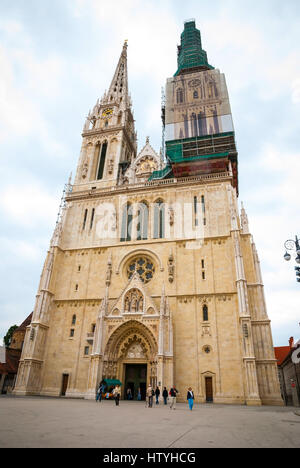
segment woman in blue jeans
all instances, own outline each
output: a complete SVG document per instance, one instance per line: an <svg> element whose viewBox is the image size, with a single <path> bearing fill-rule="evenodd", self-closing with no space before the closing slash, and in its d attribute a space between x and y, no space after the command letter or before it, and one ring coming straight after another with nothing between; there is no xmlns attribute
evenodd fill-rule
<svg viewBox="0 0 300 468"><path fill-rule="evenodd" d="M194 393L191 387L189 387L188 390L187 394L187 398L189 405L189 409L191 410L193 409L194 401Z"/></svg>

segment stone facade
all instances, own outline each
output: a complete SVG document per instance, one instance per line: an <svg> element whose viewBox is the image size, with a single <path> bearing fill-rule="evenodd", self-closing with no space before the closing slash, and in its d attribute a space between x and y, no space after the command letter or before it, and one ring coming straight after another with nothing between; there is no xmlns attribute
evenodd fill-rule
<svg viewBox="0 0 300 468"><path fill-rule="evenodd" d="M245 209L239 214L237 195L231 170L192 177L148 181L149 174L161 169L164 163L147 140L143 149L137 156L136 137L127 81L127 47L125 43L110 89L90 112L84 127L82 147L74 184L68 184L63 205L41 276L32 322L27 328L15 393L75 397L93 398L102 378L121 379L123 397L128 379L128 366L144 366L146 372L144 385L175 386L180 391L179 400L184 401L187 387L192 386L198 403L211 399L216 403L254 404L282 404L270 325L266 309L258 255L249 229ZM195 211L195 201L205 200L205 211Z"/></svg>

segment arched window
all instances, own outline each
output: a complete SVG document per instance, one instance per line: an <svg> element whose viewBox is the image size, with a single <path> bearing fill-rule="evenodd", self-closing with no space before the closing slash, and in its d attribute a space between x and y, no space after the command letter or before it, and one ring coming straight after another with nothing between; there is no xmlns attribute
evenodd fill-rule
<svg viewBox="0 0 300 468"><path fill-rule="evenodd" d="M177 91L177 102L178 104L183 103L184 99L183 101L183 90L182 88L178 88Z"/></svg>
<svg viewBox="0 0 300 468"><path fill-rule="evenodd" d="M102 145L102 147L99 146L99 159L97 175L97 180L101 180L103 177L103 175L105 163L107 148L107 141L105 141Z"/></svg>
<svg viewBox="0 0 300 468"><path fill-rule="evenodd" d="M148 222L149 212L147 203L144 201L140 203L139 203L138 207L137 216L138 220L137 221L137 240L144 240L148 239Z"/></svg>
<svg viewBox="0 0 300 468"><path fill-rule="evenodd" d="M158 200L154 205L154 239L160 239L164 238L165 234L165 209L164 204L162 200Z"/></svg>
<svg viewBox="0 0 300 468"><path fill-rule="evenodd" d="M203 307L203 321L207 321L209 320L208 315L208 308L206 304Z"/></svg>
<svg viewBox="0 0 300 468"><path fill-rule="evenodd" d="M198 99L199 95L198 96L198 91L194 91L193 96L194 99Z"/></svg>
<svg viewBox="0 0 300 468"><path fill-rule="evenodd" d="M72 318L72 325L75 325L76 323L76 315L74 314Z"/></svg>
<svg viewBox="0 0 300 468"><path fill-rule="evenodd" d="M118 114L118 118L117 125L120 125L121 123L122 116L122 112L121 112Z"/></svg>
<svg viewBox="0 0 300 468"><path fill-rule="evenodd" d="M120 240L122 242L128 241L131 241L132 223L133 216L133 212L132 205L128 203L124 206L122 214L121 237Z"/></svg>

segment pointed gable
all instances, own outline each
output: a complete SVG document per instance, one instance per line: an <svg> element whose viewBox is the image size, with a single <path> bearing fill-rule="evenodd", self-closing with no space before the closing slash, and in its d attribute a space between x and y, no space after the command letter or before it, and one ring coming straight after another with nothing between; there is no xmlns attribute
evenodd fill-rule
<svg viewBox="0 0 300 468"><path fill-rule="evenodd" d="M110 315L114 316L118 316L126 314L131 315L131 314L148 315L159 315L158 310L152 298L151 298L145 285L141 280L139 275L136 271L131 278L122 292L118 299L112 307Z"/></svg>

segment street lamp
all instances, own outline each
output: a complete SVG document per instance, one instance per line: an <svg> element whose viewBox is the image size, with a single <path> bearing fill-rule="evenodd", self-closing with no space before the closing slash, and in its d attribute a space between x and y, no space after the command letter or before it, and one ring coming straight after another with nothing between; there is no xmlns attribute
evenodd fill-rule
<svg viewBox="0 0 300 468"><path fill-rule="evenodd" d="M291 256L288 252L289 251L296 251L296 256L295 260L297 264L300 264L300 242L297 236L296 235L295 241L293 240L287 240L284 245L286 250L286 252L284 256L285 261L290 261L292 257ZM300 267L295 266L297 283L298 281L300 284Z"/></svg>

